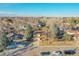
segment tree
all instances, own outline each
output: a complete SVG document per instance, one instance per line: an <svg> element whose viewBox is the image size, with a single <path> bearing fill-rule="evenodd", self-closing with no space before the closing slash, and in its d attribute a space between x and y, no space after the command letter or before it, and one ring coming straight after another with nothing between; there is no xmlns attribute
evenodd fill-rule
<svg viewBox="0 0 79 59"><path fill-rule="evenodd" d="M31 25L27 24L29 25L26 25L26 29L25 32L26 30L25 37L27 40L32 38L32 29Z"/></svg>
<svg viewBox="0 0 79 59"><path fill-rule="evenodd" d="M5 32L2 32L0 39L0 50L3 50L6 46L8 42L7 41L7 37Z"/></svg>
<svg viewBox="0 0 79 59"><path fill-rule="evenodd" d="M79 23L79 20L78 20L74 18L70 18L68 21L68 23L72 24L76 24Z"/></svg>
<svg viewBox="0 0 79 59"><path fill-rule="evenodd" d="M73 35L70 35L65 32L63 38L65 40L74 40L73 37Z"/></svg>
<svg viewBox="0 0 79 59"><path fill-rule="evenodd" d="M55 24L53 24L52 29L52 33L54 38L61 39L63 38L64 32L63 30L60 30L59 26Z"/></svg>

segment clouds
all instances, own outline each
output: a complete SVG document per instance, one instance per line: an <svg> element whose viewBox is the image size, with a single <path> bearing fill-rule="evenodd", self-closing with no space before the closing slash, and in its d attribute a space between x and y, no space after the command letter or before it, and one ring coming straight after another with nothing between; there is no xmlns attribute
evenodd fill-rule
<svg viewBox="0 0 79 59"><path fill-rule="evenodd" d="M17 16L17 14L13 12L1 11L0 12L0 17L7 16Z"/></svg>
<svg viewBox="0 0 79 59"><path fill-rule="evenodd" d="M12 12L4 11L0 11L0 17L11 16L11 17L14 16L14 17L19 16L27 16L24 14L16 12Z"/></svg>
<svg viewBox="0 0 79 59"><path fill-rule="evenodd" d="M0 3L0 6L4 7L13 6L11 5L16 5L16 3Z"/></svg>
<svg viewBox="0 0 79 59"><path fill-rule="evenodd" d="M14 12L10 12L4 11L0 11L0 14L16 14Z"/></svg>

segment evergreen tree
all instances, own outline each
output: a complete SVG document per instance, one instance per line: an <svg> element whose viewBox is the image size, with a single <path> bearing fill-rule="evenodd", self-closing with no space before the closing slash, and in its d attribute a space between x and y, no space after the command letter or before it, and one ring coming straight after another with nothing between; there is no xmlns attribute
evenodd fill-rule
<svg viewBox="0 0 79 59"><path fill-rule="evenodd" d="M32 34L31 31L32 33L32 29L31 25L26 25L26 31L25 38L27 39L31 39L32 38Z"/></svg>
<svg viewBox="0 0 79 59"><path fill-rule="evenodd" d="M55 24L53 24L52 29L53 37L55 38L62 39L64 34L64 31L62 30L60 30L59 26Z"/></svg>
<svg viewBox="0 0 79 59"><path fill-rule="evenodd" d="M1 35L0 40L0 50L5 48L8 43L7 40L8 39L5 32L4 31Z"/></svg>

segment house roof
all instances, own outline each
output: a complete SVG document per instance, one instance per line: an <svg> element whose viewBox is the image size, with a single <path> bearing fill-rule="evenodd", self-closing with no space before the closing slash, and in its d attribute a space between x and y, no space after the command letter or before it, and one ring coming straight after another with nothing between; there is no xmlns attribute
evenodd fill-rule
<svg viewBox="0 0 79 59"><path fill-rule="evenodd" d="M77 30L70 30L72 31L67 31L66 30L67 34L74 35L79 35L79 31Z"/></svg>

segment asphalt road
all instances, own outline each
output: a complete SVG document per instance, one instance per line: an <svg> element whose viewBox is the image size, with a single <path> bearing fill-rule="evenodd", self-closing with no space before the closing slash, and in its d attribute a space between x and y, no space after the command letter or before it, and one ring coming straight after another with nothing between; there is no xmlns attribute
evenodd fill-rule
<svg viewBox="0 0 79 59"><path fill-rule="evenodd" d="M51 52L60 50L61 51L68 50L72 50L76 49L76 54L74 55L79 56L79 48L78 44L79 46L79 41L78 41L74 43L76 44L74 45L64 45L66 46L62 45L58 46L59 45L55 46L36 46L38 45L34 46L29 46L26 48L24 48L11 54L13 56L40 56L41 55L40 52L46 51L50 51ZM36 44L36 43L35 42L35 44Z"/></svg>
<svg viewBox="0 0 79 59"><path fill-rule="evenodd" d="M21 51L16 52L15 57L16 55L19 56L41 56L40 52L46 51L50 51L51 52L60 50L61 51L68 50L72 50L76 49L76 54L74 55L79 56L79 48L73 47L51 47L45 46L47 47L43 46L45 47L40 46L42 47L31 47L27 49L25 49Z"/></svg>

